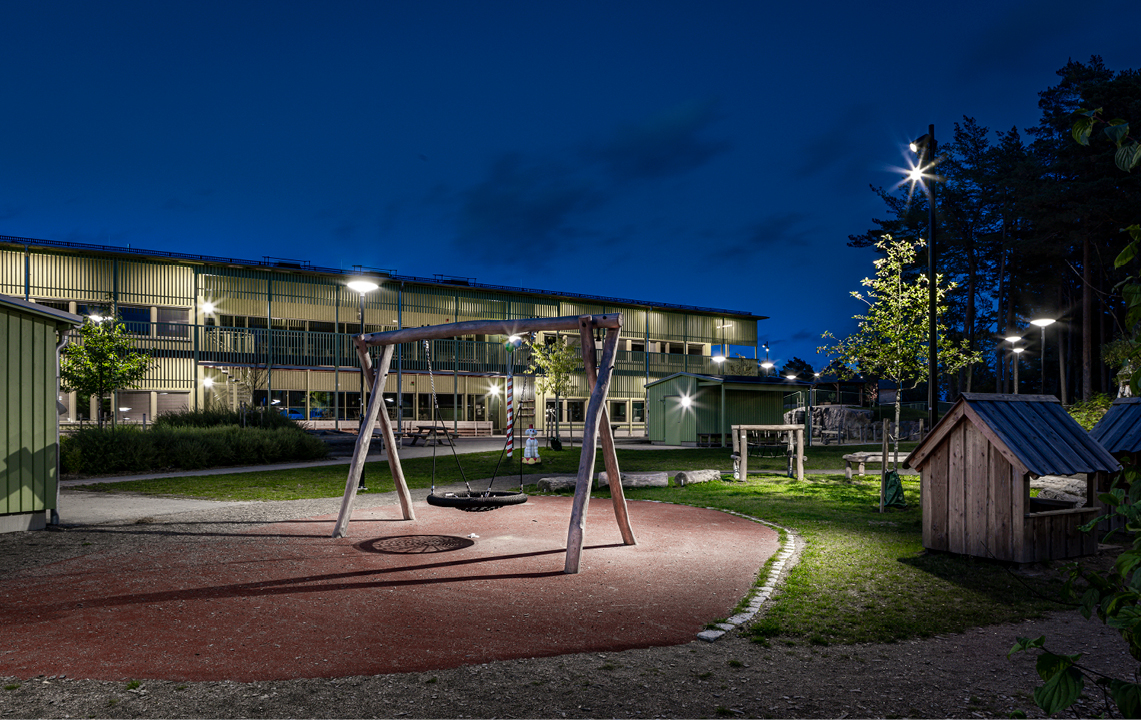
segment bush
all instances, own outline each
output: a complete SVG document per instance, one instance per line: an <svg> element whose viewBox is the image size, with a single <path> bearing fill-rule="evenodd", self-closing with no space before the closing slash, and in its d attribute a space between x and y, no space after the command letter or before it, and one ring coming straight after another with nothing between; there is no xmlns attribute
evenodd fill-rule
<svg viewBox="0 0 1141 720"><path fill-rule="evenodd" d="M92 475L177 469L195 469L231 465L250 465L319 459L327 456L327 447L322 441L295 427L268 429L232 425L215 427L156 425L145 431L135 427L106 428L88 427L61 439L61 457L64 473Z"/></svg>
<svg viewBox="0 0 1141 720"><path fill-rule="evenodd" d="M155 427L187 427L204 428L230 426L253 427L267 429L290 428L303 431L302 426L296 421L272 409L268 410L260 408L237 410L211 408L198 410L187 410L164 413L157 416L154 421Z"/></svg>
<svg viewBox="0 0 1141 720"><path fill-rule="evenodd" d="M1087 400L1078 402L1067 408L1068 412L1086 431L1090 431L1105 414L1113 403L1113 398L1104 394L1094 394Z"/></svg>

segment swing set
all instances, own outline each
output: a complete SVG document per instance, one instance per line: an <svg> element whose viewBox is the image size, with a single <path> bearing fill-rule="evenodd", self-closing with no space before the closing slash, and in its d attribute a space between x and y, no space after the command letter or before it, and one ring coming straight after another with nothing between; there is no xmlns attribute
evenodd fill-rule
<svg viewBox="0 0 1141 720"><path fill-rule="evenodd" d="M564 573L575 574L580 570L586 516L596 455L596 437L600 440L607 477L620 478L619 470L606 404L607 395L615 364L621 325L621 313L610 314L505 320L470 321L359 335L353 339L369 389L384 388L396 345L406 342L416 342L470 335L521 335L527 333L579 330L585 371L591 393L586 413L576 486L569 525ZM365 416L362 420L346 483L345 493L332 537L346 537L359 481L378 419L403 519L416 520L409 490L401 467L398 448L387 412L379 412L384 403L382 391L371 392ZM428 499L430 505L470 511L484 511L526 502L526 494L490 491L473 491L464 476L467 492L436 494L434 468L433 487ZM621 483L612 481L610 489L616 519L624 545L636 544ZM601 360L597 360L593 332L606 328ZM433 423L439 415L429 357L429 375L432 380ZM382 352L374 370L369 352L369 346L379 346Z"/></svg>

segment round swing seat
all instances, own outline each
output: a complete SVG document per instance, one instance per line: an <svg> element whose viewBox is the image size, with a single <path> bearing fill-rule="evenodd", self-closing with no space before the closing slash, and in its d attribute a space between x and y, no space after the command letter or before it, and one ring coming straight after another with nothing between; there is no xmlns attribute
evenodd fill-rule
<svg viewBox="0 0 1141 720"><path fill-rule="evenodd" d="M453 508L468 512L483 512L495 510L504 507L523 504L527 501L527 495L521 492L491 491L484 493L463 491L456 493L449 492L439 496L435 493L427 495L427 501L430 506Z"/></svg>

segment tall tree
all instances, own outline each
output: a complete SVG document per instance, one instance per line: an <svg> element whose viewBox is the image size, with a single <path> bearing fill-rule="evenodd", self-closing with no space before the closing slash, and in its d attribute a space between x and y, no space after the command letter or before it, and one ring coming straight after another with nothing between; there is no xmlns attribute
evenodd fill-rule
<svg viewBox="0 0 1141 720"><path fill-rule="evenodd" d="M869 306L864 314L853 316L858 322L857 332L839 341L828 331L822 336L835 342L817 349L819 353L834 356L848 377L860 372L865 378L878 377L892 380L896 384L895 419L898 428L901 410L902 390L913 388L928 380L929 314L929 287L926 275L908 270L914 266L917 251L924 244L885 235L876 246L885 256L875 260L876 277L863 279L864 292L852 291L851 295ZM954 373L978 359L979 354L971 351L965 339L956 342L947 336L945 325L937 324L939 358L945 373ZM947 292L955 287L952 283L941 286L942 276L936 276L937 317L946 311L945 300ZM899 438L896 434L894 451L898 452Z"/></svg>
<svg viewBox="0 0 1141 720"><path fill-rule="evenodd" d="M554 395L556 403L555 424L555 438L559 439L560 435L559 414L558 410L560 398L568 393L571 388L572 375L581 365L582 360L575 345L570 344L560 335L542 343L529 341L528 346L532 351L531 362L527 372L536 375L535 387L541 393Z"/></svg>

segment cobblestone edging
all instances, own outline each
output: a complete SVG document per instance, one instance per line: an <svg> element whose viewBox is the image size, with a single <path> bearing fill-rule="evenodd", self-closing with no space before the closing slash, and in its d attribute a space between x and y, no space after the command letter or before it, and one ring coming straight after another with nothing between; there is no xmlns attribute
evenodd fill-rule
<svg viewBox="0 0 1141 720"><path fill-rule="evenodd" d="M776 561L770 566L768 574L763 583L750 600L745 610L728 618L725 622L716 624L717 629L708 629L698 633L696 638L709 642L713 642L724 636L728 632L734 630L751 621L764 604L775 592L776 583L787 570L791 569L796 551L803 548L803 540L792 530L758 518L732 511L709 507L710 510L716 510L757 522L786 533L785 543L776 555Z"/></svg>

